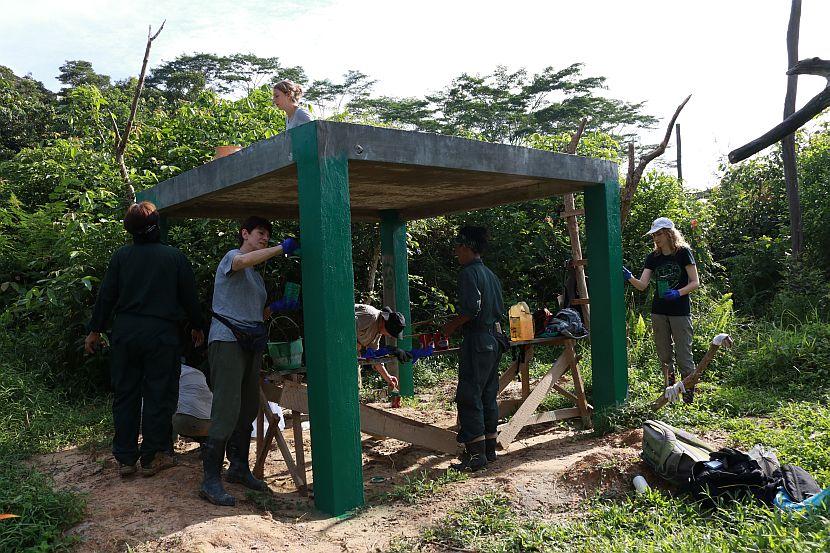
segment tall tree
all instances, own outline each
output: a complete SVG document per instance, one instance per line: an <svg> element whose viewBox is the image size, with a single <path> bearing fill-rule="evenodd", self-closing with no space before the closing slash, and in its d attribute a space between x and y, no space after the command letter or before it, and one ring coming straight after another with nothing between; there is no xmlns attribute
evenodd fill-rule
<svg viewBox="0 0 830 553"><path fill-rule="evenodd" d="M43 84L29 77L17 77L8 67L0 66L0 160L9 158L22 149L34 145L46 137L54 116L55 104L55 95L46 89Z"/></svg>
<svg viewBox="0 0 830 553"><path fill-rule="evenodd" d="M582 77L582 64L577 63L560 70L549 67L537 74L530 74L524 69L510 71L504 67L497 67L493 73L486 75L463 74L452 81L448 87L423 99L413 98L381 98L362 103L361 108L371 110L381 122L400 125L420 130L473 137L494 142L523 144L532 133L561 134L577 127L583 117L590 117L589 131L600 131L612 134L619 139L629 136L634 127L647 127L656 123L656 119L642 113L644 103L629 103L603 96L599 92L606 86L604 77Z"/></svg>
<svg viewBox="0 0 830 553"><path fill-rule="evenodd" d="M197 53L192 55L182 55L172 61L166 62L153 69L147 80L147 86L163 90L170 100L193 100L203 90L209 89L219 94L229 94L239 90L247 93L267 82L282 78L286 78L303 83L307 80L301 67L284 67L277 57L259 57L252 54L234 54L226 57L208 53Z"/></svg>
<svg viewBox="0 0 830 553"><path fill-rule="evenodd" d="M101 74L95 72L90 62L83 60L68 60L59 68L60 73L56 78L68 88L73 88L82 85L91 85L103 88L110 85L110 76Z"/></svg>

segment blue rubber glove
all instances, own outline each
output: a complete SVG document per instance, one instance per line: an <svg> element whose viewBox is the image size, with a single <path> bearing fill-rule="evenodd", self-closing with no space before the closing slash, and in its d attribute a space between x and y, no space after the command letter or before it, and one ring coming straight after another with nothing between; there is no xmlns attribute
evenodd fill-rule
<svg viewBox="0 0 830 553"><path fill-rule="evenodd" d="M273 302L268 306L272 313L290 311L297 311L299 308L299 301L293 300L283 298Z"/></svg>
<svg viewBox="0 0 830 553"><path fill-rule="evenodd" d="M391 349L387 347L382 347L378 349L367 348L364 354L364 359L371 359L383 357L391 355L392 353Z"/></svg>
<svg viewBox="0 0 830 553"><path fill-rule="evenodd" d="M633 276L632 272L629 270L624 266L622 268L624 280L626 282L628 282Z"/></svg>
<svg viewBox="0 0 830 553"><path fill-rule="evenodd" d="M681 295L678 290L673 289L666 291L663 295L663 299L666 300L672 301L678 299Z"/></svg>
<svg viewBox="0 0 830 553"><path fill-rule="evenodd" d="M432 354L434 350L434 346L429 346L425 348L416 348L411 351L413 366L417 363L418 360L428 357Z"/></svg>
<svg viewBox="0 0 830 553"><path fill-rule="evenodd" d="M282 245L283 253L288 256L292 255L300 247L299 240L289 237L283 240L280 245Z"/></svg>

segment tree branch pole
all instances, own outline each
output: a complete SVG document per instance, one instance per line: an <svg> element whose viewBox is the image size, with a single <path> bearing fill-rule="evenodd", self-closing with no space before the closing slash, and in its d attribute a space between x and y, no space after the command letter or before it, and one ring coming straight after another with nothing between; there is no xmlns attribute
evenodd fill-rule
<svg viewBox="0 0 830 553"><path fill-rule="evenodd" d="M157 38L164 27L166 19L155 34L152 34L152 26L149 27L146 47L142 66L132 101L129 116L124 131L119 137L117 133L117 145L115 149L115 157L120 169L122 178L127 186L125 193L127 203L132 204L135 200L135 192L129 180L129 176L124 159L124 154L127 146L137 110L138 103L142 90L143 90L152 42Z"/></svg>
<svg viewBox="0 0 830 553"><path fill-rule="evenodd" d="M570 239L572 254L572 260L577 261L583 259L578 226L575 216L566 217L566 223ZM577 291L580 298L588 298L588 292L584 266L578 264L575 268ZM576 153L577 147L587 123L587 118L582 118L576 132L572 135L571 140L567 147L566 153L573 155ZM564 194L564 198L565 212L575 212L575 198L573 193ZM585 327L590 330L590 305L581 305Z"/></svg>
<svg viewBox="0 0 830 553"><path fill-rule="evenodd" d="M677 174L678 182L682 185L683 181L682 168L682 159L681 138L680 125L679 123L675 125L676 135L676 156Z"/></svg>
<svg viewBox="0 0 830 553"><path fill-rule="evenodd" d="M794 134L788 134L782 138L782 152L785 183L789 209L790 219L792 252L795 260L799 260L803 247L802 214L798 182ZM788 69L798 63L798 51L801 5L801 0L793 0L791 10L786 39L788 59ZM783 114L784 121L795 112L795 107L797 90L798 74L787 74L787 86Z"/></svg>
<svg viewBox="0 0 830 553"><path fill-rule="evenodd" d="M677 108L668 124L666 132L662 142L653 150L642 157L636 167L634 165L634 148L633 143L629 143L629 153L628 151L629 162L628 173L625 186L622 194L621 205L621 228L624 226L630 211L632 201L639 183L646 167L650 162L664 153L670 140L673 128L681 111L692 96L691 93Z"/></svg>

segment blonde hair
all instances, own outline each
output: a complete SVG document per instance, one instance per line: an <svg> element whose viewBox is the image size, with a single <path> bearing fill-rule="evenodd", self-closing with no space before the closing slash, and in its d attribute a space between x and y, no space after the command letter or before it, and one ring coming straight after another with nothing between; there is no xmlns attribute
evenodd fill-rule
<svg viewBox="0 0 830 553"><path fill-rule="evenodd" d="M668 232L669 244L672 250L675 254L679 249L684 247L691 249L690 246L679 230L675 227L670 229L662 229L660 230ZM654 248L654 252L660 253L660 250L655 243Z"/></svg>
<svg viewBox="0 0 830 553"><path fill-rule="evenodd" d="M303 94L303 90L301 86L288 79L284 79L276 83L273 87L274 90L279 90L288 96L295 103L299 101Z"/></svg>

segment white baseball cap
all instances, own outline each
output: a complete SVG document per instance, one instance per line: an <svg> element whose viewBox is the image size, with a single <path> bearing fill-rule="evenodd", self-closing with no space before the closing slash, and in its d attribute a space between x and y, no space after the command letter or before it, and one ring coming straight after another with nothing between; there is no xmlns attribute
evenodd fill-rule
<svg viewBox="0 0 830 553"><path fill-rule="evenodd" d="M674 229L675 227L674 223L668 218L664 217L659 217L653 221L651 228L646 234L651 235L660 230L665 229Z"/></svg>

